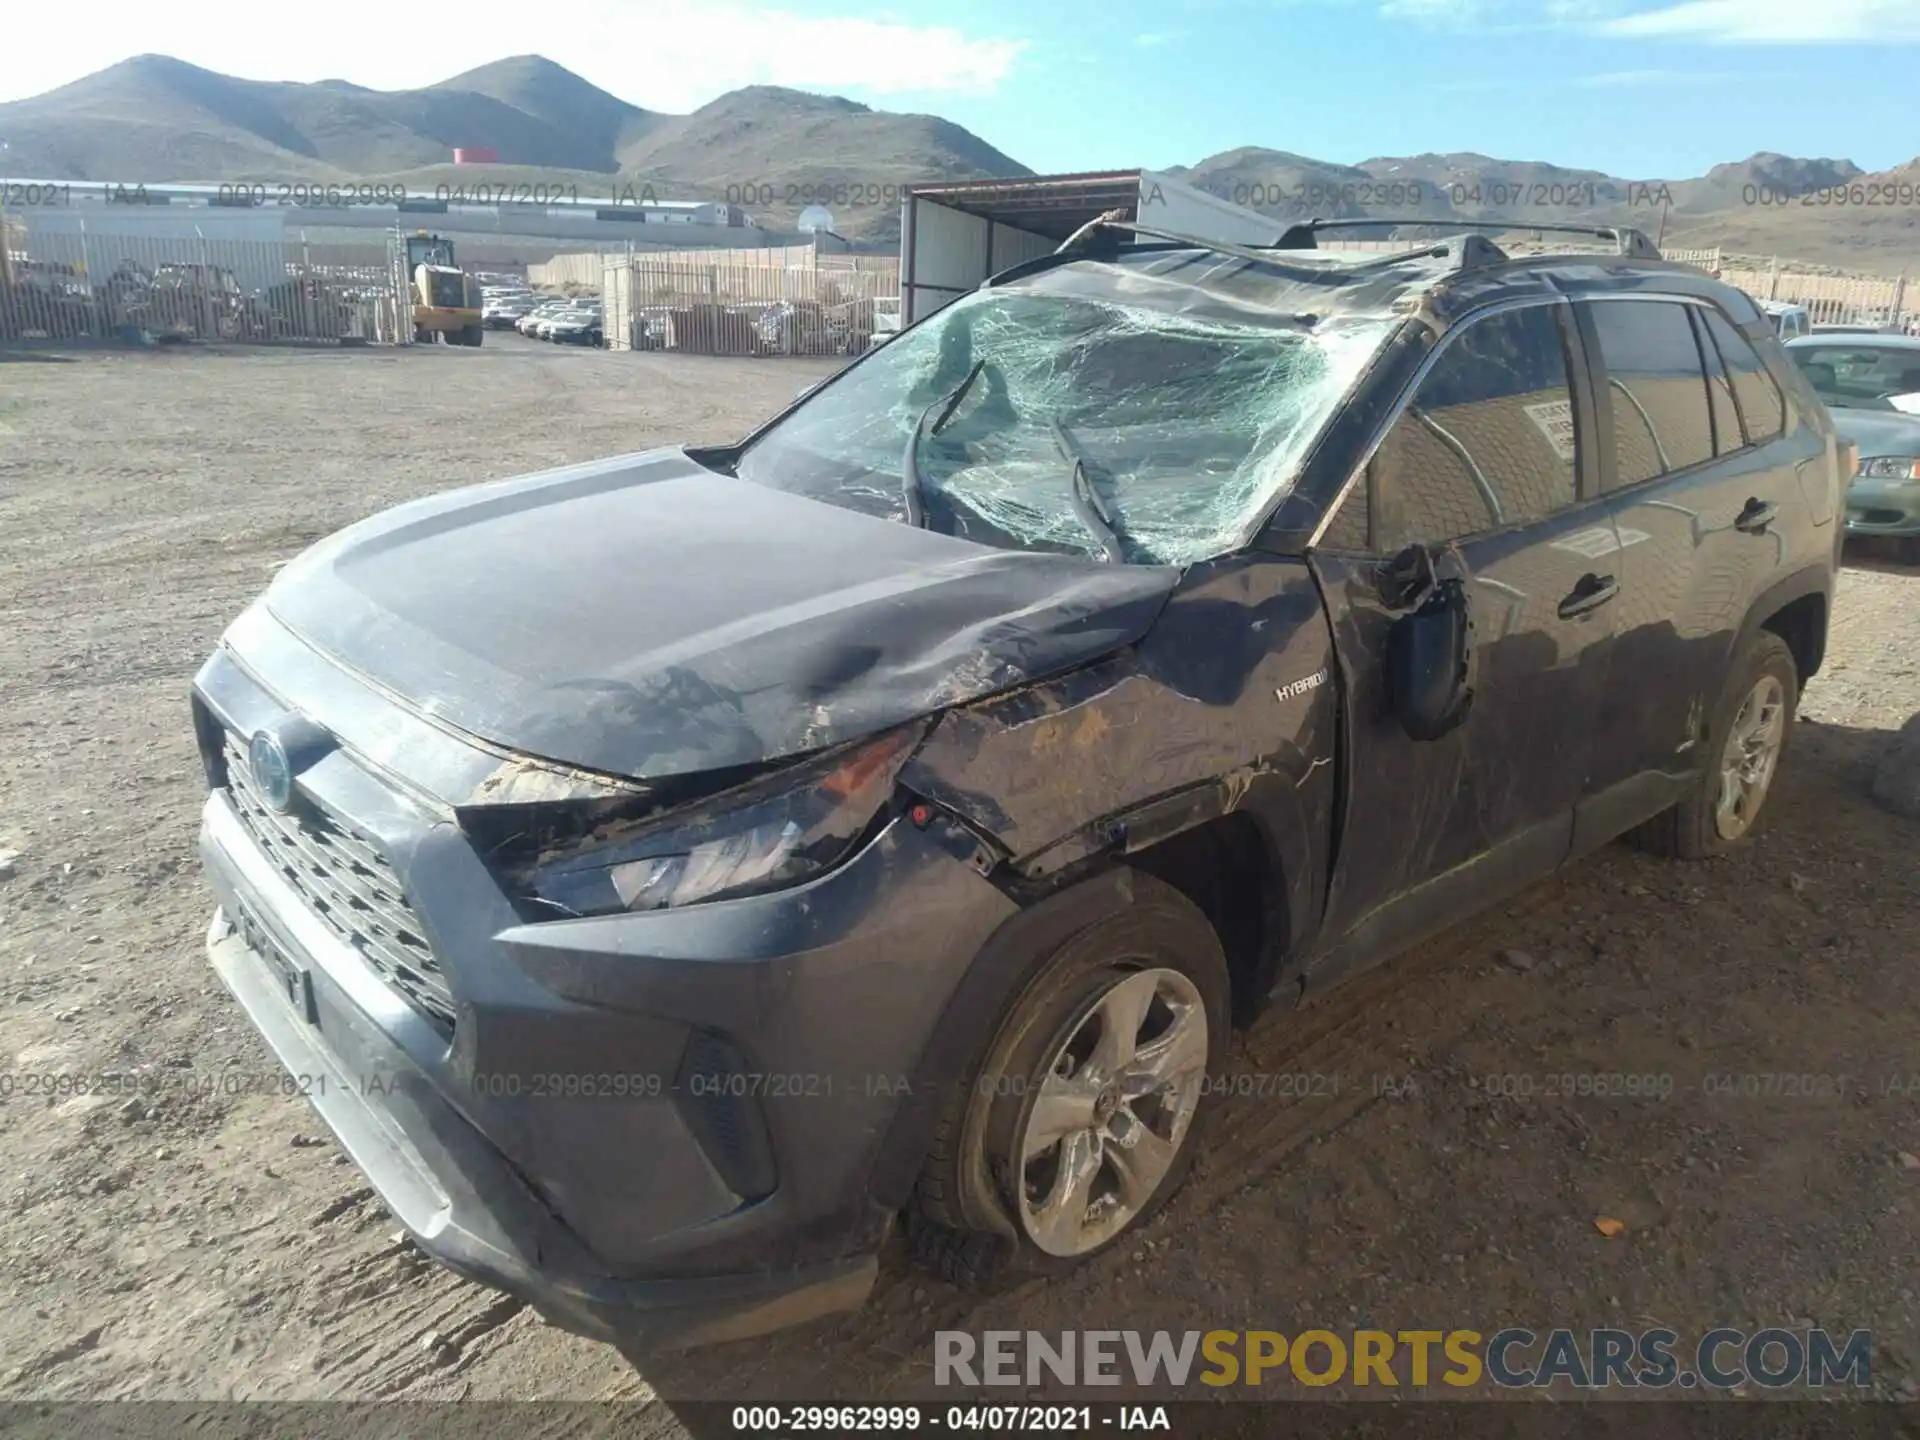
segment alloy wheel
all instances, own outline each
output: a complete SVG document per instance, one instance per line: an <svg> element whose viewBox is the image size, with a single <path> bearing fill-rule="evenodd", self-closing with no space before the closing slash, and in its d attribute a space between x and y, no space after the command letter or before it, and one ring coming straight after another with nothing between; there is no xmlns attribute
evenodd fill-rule
<svg viewBox="0 0 1920 1440"><path fill-rule="evenodd" d="M1067 1029L1049 1057L1018 1138L1019 1216L1024 1231L1041 1251L1064 1258L1086 1254L1117 1236L1148 1203L1179 1157L1200 1098L1211 1048L1206 1007L1195 983L1179 970L1155 968L1126 973L1100 993Z"/></svg>
<svg viewBox="0 0 1920 1440"><path fill-rule="evenodd" d="M1771 674L1761 675L1742 703L1729 732L1721 757L1719 795L1715 810L1716 830L1724 840L1738 839L1750 829L1766 797L1777 766L1785 731L1785 691L1779 679Z"/></svg>

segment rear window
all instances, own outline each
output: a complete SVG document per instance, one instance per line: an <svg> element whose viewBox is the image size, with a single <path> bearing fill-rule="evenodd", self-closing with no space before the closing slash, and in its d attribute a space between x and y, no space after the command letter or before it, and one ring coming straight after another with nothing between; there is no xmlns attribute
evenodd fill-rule
<svg viewBox="0 0 1920 1440"><path fill-rule="evenodd" d="M1746 440L1750 444L1758 444L1776 437L1784 431L1784 397L1754 349L1722 315L1710 310L1705 312L1708 332L1728 372L1741 415Z"/></svg>
<svg viewBox="0 0 1920 1440"><path fill-rule="evenodd" d="M1685 305L1667 301L1594 302L1590 309L1607 377L1614 443L1614 473L1606 478L1602 489L1612 490L1634 485L1706 461L1714 456L1712 409L1702 356Z"/></svg>
<svg viewBox="0 0 1920 1440"><path fill-rule="evenodd" d="M1712 339L1707 310L1701 307L1689 307L1706 372L1716 453L1723 456L1738 451L1746 445L1744 430L1728 373L1717 346Z"/></svg>

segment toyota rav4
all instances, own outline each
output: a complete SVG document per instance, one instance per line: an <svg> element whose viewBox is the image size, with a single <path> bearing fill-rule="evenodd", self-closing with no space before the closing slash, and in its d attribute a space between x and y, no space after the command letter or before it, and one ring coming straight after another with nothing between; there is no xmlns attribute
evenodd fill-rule
<svg viewBox="0 0 1920 1440"><path fill-rule="evenodd" d="M948 1274L1071 1264L1120 1241L1177 1190L1235 1027L1390 956L1622 834L1683 859L1735 845L1755 827L1826 634L1851 454L1751 298L1619 231L1589 253L1512 256L1474 233L1388 256L1322 246L1317 222L1255 249L1167 235L1108 217L906 329L733 446L656 450L424 498L361 522L306 551L233 624L196 679L192 709L210 786L200 847L217 897L211 963L417 1244L459 1272L526 1297L559 1325L641 1346L735 1338L862 1302L895 1222Z"/></svg>

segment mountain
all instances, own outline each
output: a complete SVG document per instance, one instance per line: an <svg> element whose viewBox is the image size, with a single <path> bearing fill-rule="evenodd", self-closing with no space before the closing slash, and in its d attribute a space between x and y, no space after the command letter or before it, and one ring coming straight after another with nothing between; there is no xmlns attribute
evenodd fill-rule
<svg viewBox="0 0 1920 1440"><path fill-rule="evenodd" d="M419 90L380 92L336 80L308 84L240 80L163 56L142 55L37 97L0 106L0 131L9 141L8 169L43 178L154 180L338 180L376 175L447 160L454 146L489 146L530 165L596 170L616 168L608 135L645 128L646 114L563 72L579 94L555 96L547 114L534 113L488 91L451 82ZM598 125L575 130L575 117L592 114ZM511 60L497 67L516 79ZM483 85L497 77L475 71ZM627 112L614 122L611 107Z"/></svg>
<svg viewBox="0 0 1920 1440"><path fill-rule="evenodd" d="M936 116L885 113L848 100L763 85L736 90L685 116L657 114L622 101L540 55L512 56L421 89L382 92L334 79L309 84L238 80L165 56L144 54L37 97L0 105L0 133L9 141L8 171L33 178L133 181L328 180L395 178L450 161L454 147L494 148L505 165L600 176L625 175L708 191L771 187L781 202L795 183L884 187L931 177L959 178L1032 173L967 131Z"/></svg>
<svg viewBox="0 0 1920 1440"><path fill-rule="evenodd" d="M661 126L622 159L639 174L663 176L713 192L730 185L756 187L791 179L788 172L803 164L817 183L879 185L917 180L1020 176L1034 173L961 127L936 116L882 112L850 100L758 84L727 93L690 114ZM897 195L888 203L897 210Z"/></svg>
<svg viewBox="0 0 1920 1440"><path fill-rule="evenodd" d="M1538 161L1503 160L1471 152L1371 158L1354 165L1332 164L1281 151L1245 146L1169 171L1190 184L1284 220L1394 216L1523 224L1527 221L1633 225L1677 248L1724 248L1731 252L1790 256L1807 261L1893 273L1920 263L1920 159L1882 174L1869 174L1847 159L1791 157L1767 151L1710 169L1705 176L1680 179L1630 179Z"/></svg>
<svg viewBox="0 0 1920 1440"><path fill-rule="evenodd" d="M163 56L144 54L37 97L0 106L7 170L21 177L126 181L381 180L429 191L436 185L572 183L579 193L732 200L771 226L788 225L809 202L825 202L843 234L880 243L898 236L900 187L915 181L1026 176L1032 171L971 133L937 116L883 112L848 99L759 84L732 91L684 116L644 111L538 55L511 56L420 89L380 92L339 79L308 84L241 80ZM1500 222L1629 223L1683 247L1713 247L1891 272L1920 263L1920 161L1874 176L1848 160L1759 153L1690 178L1644 179L1465 152L1376 157L1347 165L1251 145L1221 152L1168 173L1278 219L1401 215ZM495 148L501 166L455 168L450 163L455 146Z"/></svg>
<svg viewBox="0 0 1920 1440"><path fill-rule="evenodd" d="M675 118L646 111L603 91L550 60L537 55L521 55L494 62L430 86L430 90L451 96L470 94L494 100L551 128L555 133L571 136L594 161L569 168L614 170L655 131ZM497 144L504 158L522 159L517 150ZM492 146L492 140L461 142Z"/></svg>

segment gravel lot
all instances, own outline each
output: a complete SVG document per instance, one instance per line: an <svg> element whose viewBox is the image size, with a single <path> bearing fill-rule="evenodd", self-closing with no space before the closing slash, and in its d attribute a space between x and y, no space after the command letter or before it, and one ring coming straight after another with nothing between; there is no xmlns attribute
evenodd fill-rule
<svg viewBox="0 0 1920 1440"><path fill-rule="evenodd" d="M1762 836L1732 857L1680 867L1616 846L1319 1005L1262 1023L1240 1048L1245 1073L1327 1075L1316 1099L1229 1101L1187 1189L1139 1242L1062 1280L969 1298L893 1260L865 1312L773 1338L635 1366L429 1264L409 1248L302 1102L273 1091L277 1070L201 957L210 901L192 849L202 784L187 721L186 684L225 624L301 546L369 511L432 490L684 438L726 439L832 365L616 356L491 337L483 351L148 352L0 362L0 850L19 851L0 894L0 1166L1 1394L15 1398L551 1398L930 1397L934 1329L1471 1327L1797 1325L1874 1331L1876 1388L1920 1393L1920 996L1915 828L1865 798L1871 764L1920 701L1920 576L1869 563L1845 572L1827 671L1812 688ZM1665 1100L1506 1094L1562 1074L1671 1076ZM161 1076L157 1101L25 1093L26 1076L57 1073ZM1736 1077L1842 1076L1805 1088Z"/></svg>

